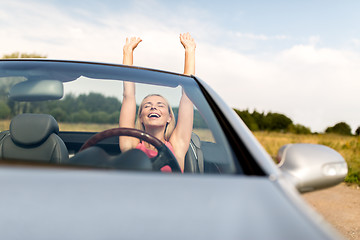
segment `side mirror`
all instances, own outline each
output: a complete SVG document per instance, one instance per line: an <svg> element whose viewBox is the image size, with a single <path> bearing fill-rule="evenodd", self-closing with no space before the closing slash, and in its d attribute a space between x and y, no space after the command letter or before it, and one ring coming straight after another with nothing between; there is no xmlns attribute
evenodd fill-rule
<svg viewBox="0 0 360 240"><path fill-rule="evenodd" d="M278 165L286 177L290 179L298 190L298 191L303 193L333 186L343 181L348 171L347 164L342 156L334 150L326 146L314 144L289 144L281 147L278 152L277 157L279 162Z"/></svg>

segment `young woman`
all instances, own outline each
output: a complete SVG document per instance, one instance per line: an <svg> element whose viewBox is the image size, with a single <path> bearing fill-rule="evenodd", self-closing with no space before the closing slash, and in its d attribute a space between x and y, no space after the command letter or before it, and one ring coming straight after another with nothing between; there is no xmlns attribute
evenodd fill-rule
<svg viewBox="0 0 360 240"><path fill-rule="evenodd" d="M172 151L178 162L182 171L184 168L184 159L190 143L193 121L193 105L183 90L180 101L178 115L177 123L175 128L175 120L173 112L167 100L160 95L156 94L149 95L144 98L138 110L136 123L135 125L136 113L135 88L135 84L131 82L124 82L123 99L119 120L119 126L121 127L141 129L154 136L160 140ZM184 75L195 75L195 51L196 45L194 40L189 33L180 34L180 41L185 50L185 58ZM130 149L137 148L145 152L149 157L153 157L157 155L155 148L151 145L136 138L128 137L119 137L119 144L122 152ZM132 38L126 38L126 42L123 49L123 64L128 65L133 65L133 51L142 40L133 36ZM169 167L165 166L160 170L165 171L171 171Z"/></svg>

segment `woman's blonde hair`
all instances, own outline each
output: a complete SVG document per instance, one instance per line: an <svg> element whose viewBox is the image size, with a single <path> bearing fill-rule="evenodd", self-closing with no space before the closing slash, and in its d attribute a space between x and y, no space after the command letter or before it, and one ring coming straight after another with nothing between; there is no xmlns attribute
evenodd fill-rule
<svg viewBox="0 0 360 240"><path fill-rule="evenodd" d="M152 96L157 96L163 98L165 102L168 107L168 111L171 117L171 118L170 122L166 125L164 133L164 139L168 142L175 128L176 123L175 121L175 117L172 108L171 108L167 99L159 94L149 94L143 99L138 110L135 124L135 128L141 130L145 131L144 125L141 123L140 118L140 117L144 103L145 103L145 99Z"/></svg>

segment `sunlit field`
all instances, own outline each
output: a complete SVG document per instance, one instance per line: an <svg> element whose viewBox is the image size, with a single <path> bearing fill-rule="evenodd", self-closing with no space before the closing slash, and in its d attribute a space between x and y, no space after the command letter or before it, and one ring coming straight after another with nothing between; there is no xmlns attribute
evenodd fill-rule
<svg viewBox="0 0 360 240"><path fill-rule="evenodd" d="M347 182L360 184L360 136L344 136L333 134L328 134L306 135L285 133L269 132L254 132L254 134L259 141L270 155L275 159L278 149L283 145L291 143L309 143L325 145L334 149L340 153L348 163L349 171L348 175L345 180ZM82 131L97 132L112 128L118 127L118 124L94 124L72 123L59 123L60 131ZM194 132L204 141L213 141L213 137L209 130L205 129L194 129ZM10 120L0 120L0 129L1 131L9 129Z"/></svg>
<svg viewBox="0 0 360 240"><path fill-rule="evenodd" d="M94 132L98 132L103 131L109 129L118 127L118 124L99 124L93 123L95 124L89 123L59 123L59 127L60 131L75 131Z"/></svg>
<svg viewBox="0 0 360 240"><path fill-rule="evenodd" d="M8 130L9 128L10 120L0 120L0 131Z"/></svg>

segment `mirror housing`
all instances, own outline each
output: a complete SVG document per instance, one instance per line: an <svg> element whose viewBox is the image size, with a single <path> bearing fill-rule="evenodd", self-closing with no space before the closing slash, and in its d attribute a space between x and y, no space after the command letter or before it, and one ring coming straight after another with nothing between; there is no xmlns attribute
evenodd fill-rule
<svg viewBox="0 0 360 240"><path fill-rule="evenodd" d="M9 94L9 99L16 101L34 101L53 100L57 100L63 98L63 82L56 80L35 80L29 81L20 82L15 85L10 89Z"/></svg>
<svg viewBox="0 0 360 240"><path fill-rule="evenodd" d="M281 147L278 152L277 157L279 162L278 165L283 174L288 178L301 193L325 188L333 186L343 181L348 171L347 164L343 157L336 151L324 145L310 144L289 144Z"/></svg>

